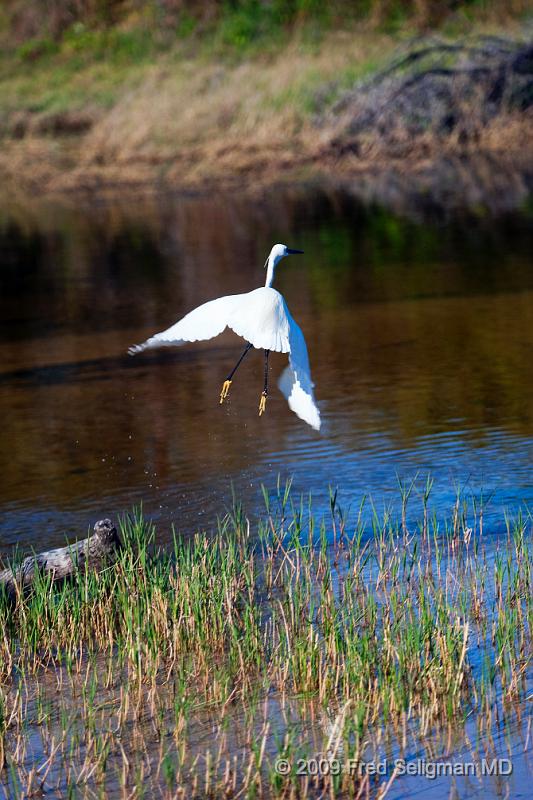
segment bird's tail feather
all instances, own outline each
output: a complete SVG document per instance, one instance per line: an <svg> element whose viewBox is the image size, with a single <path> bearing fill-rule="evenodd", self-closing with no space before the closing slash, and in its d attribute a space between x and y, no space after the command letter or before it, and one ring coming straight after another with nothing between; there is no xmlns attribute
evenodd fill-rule
<svg viewBox="0 0 533 800"><path fill-rule="evenodd" d="M290 409L301 419L307 423L316 430L320 430L321 425L320 414L313 395L311 387L308 391L303 389L296 374L290 365L285 368L278 382L278 385L282 393L286 397Z"/></svg>

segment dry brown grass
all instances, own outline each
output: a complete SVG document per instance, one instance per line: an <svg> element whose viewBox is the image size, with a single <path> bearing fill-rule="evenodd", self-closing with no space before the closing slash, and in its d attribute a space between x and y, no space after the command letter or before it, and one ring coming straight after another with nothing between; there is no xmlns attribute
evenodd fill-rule
<svg viewBox="0 0 533 800"><path fill-rule="evenodd" d="M68 153L48 139L36 138L10 143L0 152L0 170L4 176L4 190L16 192L22 200L29 194L62 194L83 191L121 195L125 190L145 193L168 189L196 188L206 190L213 186L251 192L279 182L306 180L313 177L347 183L358 197L365 202L377 202L401 214L419 214L427 204L446 213L468 209L484 208L497 213L519 207L533 190L532 118L517 115L497 120L488 126L478 143L463 143L453 136L441 142L428 135L415 142L406 137L403 143L398 140L395 155L385 153L377 141L369 142L362 153L343 151L332 145L301 138L299 149L292 142L290 149L281 143L268 146L258 144L252 138L234 143L217 141L187 147L167 160L139 156L101 164L83 161L72 147Z"/></svg>
<svg viewBox="0 0 533 800"><path fill-rule="evenodd" d="M459 122L446 131L433 124L415 131L405 122L405 104L387 106L387 91L396 100L406 73L389 74L376 94L389 115L366 123L354 131L354 121L374 107L374 91L363 88L373 83L364 76L385 68L394 52L397 60L410 49L397 50L396 40L384 34L333 32L316 48L305 48L297 38L284 50L236 63L209 58L177 59L171 54L144 70L142 79L127 87L110 110L101 112L88 132L75 136L43 136L43 127L35 124L20 141L6 140L0 155L0 170L6 182L40 192L62 192L85 188L92 190L200 186L227 183L243 188L320 173L329 178L356 181L361 196L391 204L389 183L396 185L394 204L420 192L442 197L445 190L475 206L490 196L489 206L521 202L531 188L533 112L501 108L496 114L484 116L481 102L464 101L462 84L456 83L452 96ZM509 36L504 47L516 47ZM399 193L398 183L406 185Z"/></svg>
<svg viewBox="0 0 533 800"><path fill-rule="evenodd" d="M274 57L265 56L233 65L216 60L200 62L196 59L176 64L161 64L153 67L141 85L125 94L111 111L98 122L86 140L85 161L120 159L125 161L136 155L163 158L174 157L183 147L217 143L218 146L250 139L258 146L286 145L310 130L309 119L309 105L320 86L336 80L347 67L364 70L370 65L382 63L384 52L392 52L395 46L393 39L385 34L368 37L338 32L330 35L320 50L304 50L296 40Z"/></svg>

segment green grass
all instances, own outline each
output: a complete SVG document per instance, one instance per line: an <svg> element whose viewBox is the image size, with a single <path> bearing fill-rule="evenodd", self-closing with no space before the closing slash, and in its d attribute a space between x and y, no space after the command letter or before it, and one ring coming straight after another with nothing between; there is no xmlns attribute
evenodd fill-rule
<svg viewBox="0 0 533 800"><path fill-rule="evenodd" d="M35 64L23 63L17 64L7 58L0 64L1 110L6 119L16 112L28 112L32 114L52 114L82 111L95 114L112 108L123 94L136 86L146 74L144 62L128 63L118 59L91 58L88 54L68 56L61 53L42 59L37 70Z"/></svg>
<svg viewBox="0 0 533 800"><path fill-rule="evenodd" d="M175 36L179 38L206 38L213 44L242 52L274 40L282 40L296 28L307 27L312 36L330 28L364 23L369 20L373 26L390 31L409 23L415 28L434 26L451 19L454 25L460 20L502 15L502 4L496 0L463 0L459 3L430 0L335 0L326 4L320 0L272 0L267 3L256 0L227 0L219 4L210 0L186 0L179 4L147 0L133 4L124 4L120 0L105 2L80 2L74 5L66 0L56 0L52 7L37 5L30 0L8 0L0 13L0 33L15 32L26 41L57 42L64 39L88 49L98 49L109 35L110 43L129 51L137 49L136 37L147 35L161 42L167 42ZM524 0L509 0L504 11L505 16L523 14L528 7Z"/></svg>
<svg viewBox="0 0 533 800"><path fill-rule="evenodd" d="M155 62L163 67L184 59L240 61L244 59L260 59L280 53L289 41L298 40L303 51L319 49L327 33L336 30L360 32L362 23L370 40L377 31L391 31L403 38L416 34L425 17L432 18L434 8L443 4L370 0L354 4L342 0L329 4L311 0L260 2L256 0L240 0L216 5L208 2L185 4L177 14L163 3L145 2L135 6L135 13L117 4L80 3L75 9L71 4L57 4L58 13L52 15L34 4L18 3L13 14L9 3L0 18L0 98L0 114L8 115L16 111L59 113L65 111L108 109L143 77ZM281 92L274 102L276 108L295 103L307 114L317 111L317 89L327 94L328 86L320 88L322 77L318 74L301 87L296 79L293 88ZM343 89L375 68L375 58L348 63L331 91L330 101ZM464 2L453 16L455 27L462 18L467 28L473 24L467 14L474 14L475 19L497 14L499 5L493 0L489 2ZM517 0L506 12L509 17L519 18L525 7Z"/></svg>
<svg viewBox="0 0 533 800"><path fill-rule="evenodd" d="M293 769L298 756L335 752L341 760L364 758L363 742L382 743L384 732L394 750L407 734L422 747L428 736L443 746L452 729L456 737L470 725L482 742L501 721L518 724L524 710L532 609L530 522L517 516L494 555L486 551L479 509L469 523L459 500L448 523L436 520L428 508L431 484L427 482L418 528L408 528L406 511L412 488L401 484L403 511L397 520L375 516L368 531L360 519L350 530L333 494L329 521L314 519L310 503L292 500L290 486L279 486L276 496L265 495L267 510L254 531L238 503L213 536L176 537L170 552L156 551L154 530L138 513L121 521L124 549L117 562L99 574L79 574L75 581L55 590L44 577L12 610L5 600L0 612L0 745L14 791L75 787L76 796L90 796L119 787L126 795L138 782L149 797L180 789L190 796L252 795L261 790L282 798L299 782ZM316 787L338 797L358 787L350 775L323 776ZM285 756L293 766L287 776L276 774L276 758ZM207 746L200 732L206 724L211 732Z"/></svg>

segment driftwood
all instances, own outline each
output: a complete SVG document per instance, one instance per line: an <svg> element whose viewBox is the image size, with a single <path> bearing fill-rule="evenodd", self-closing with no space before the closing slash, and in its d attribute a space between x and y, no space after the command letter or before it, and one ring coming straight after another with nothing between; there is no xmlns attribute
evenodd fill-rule
<svg viewBox="0 0 533 800"><path fill-rule="evenodd" d="M30 588L38 574L51 576L52 581L62 581L71 577L78 571L84 569L100 570L105 564L112 562L121 546L120 540L116 528L108 518L95 523L93 536L66 546L26 557L19 565L0 571L0 592L3 587L3 591L14 600L18 594Z"/></svg>

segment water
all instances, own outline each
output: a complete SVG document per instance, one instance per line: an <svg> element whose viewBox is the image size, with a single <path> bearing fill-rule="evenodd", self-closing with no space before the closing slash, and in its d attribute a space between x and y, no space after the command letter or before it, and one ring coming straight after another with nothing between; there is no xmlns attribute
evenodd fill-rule
<svg viewBox="0 0 533 800"><path fill-rule="evenodd" d="M496 220L471 218L445 225L401 220L380 209L362 207L345 191L308 185L245 198L237 194L156 198L97 204L92 200L18 206L15 197L0 212L0 418L3 422L0 453L0 553L6 555L17 545L42 549L81 535L97 518L116 515L139 503L158 524L159 542L168 541L172 524L183 533L212 528L231 503L231 488L253 515L262 508L261 488L293 476L295 494L312 492L314 512L328 513L328 486L338 486L341 506L354 517L363 496L370 495L378 511L399 505L398 480L416 480L412 515L419 517L419 496L428 473L435 479L430 502L439 515L450 514L457 492L485 503L484 530L496 535L503 528L505 512L532 505L533 417L531 355L533 351L533 226L526 212ZM215 296L249 290L264 282L264 258L276 240L307 251L303 257L286 259L278 268L276 283L306 335L324 425L319 435L292 415L274 384L286 357L272 355L272 389L265 417L257 418L263 366L262 354L250 354L236 376L227 405L217 404L221 384L242 351L242 342L230 332L210 342L127 357L127 347L168 326L192 307ZM492 797L525 795L530 775L524 750L530 727L525 723L508 730L502 723L488 740L488 752L512 758L514 771L510 779L409 777L392 783L390 797ZM475 719L443 745L409 740L402 755L434 761L435 754L466 763L472 756L469 740L477 745ZM193 753L202 752L221 735L207 710L191 716L188 740ZM55 715L62 702L75 718L80 698L58 692L51 671L43 670ZM272 695L269 718L281 741L288 726L286 702ZM228 752L243 750L246 730L236 711L229 726ZM319 710L302 723L302 736L319 750L322 739ZM28 768L46 759L36 727ZM487 558L492 558L499 542L497 535L486 537ZM480 656L474 643L468 656L477 670ZM159 741L150 741L150 758L157 759ZM0 796L11 796L2 783Z"/></svg>
<svg viewBox="0 0 533 800"><path fill-rule="evenodd" d="M170 535L170 523L183 533L212 527L231 502L231 487L253 513L261 508L261 484L273 488L278 476L293 476L295 491L312 492L318 512L327 508L328 486L338 486L343 507L355 509L366 493L378 508L398 504L398 477L407 481L418 475L417 488L430 473L435 481L431 502L438 512L449 513L458 490L488 503L485 518L490 531L501 530L504 510L532 503L533 411L533 284L531 216L517 214L497 221L474 218L444 225L401 220L378 208L363 208L345 191L306 186L244 198L239 194L122 200L122 204L78 200L69 204L10 205L0 213L0 417L3 421L0 455L0 552L9 552L15 545L49 547L86 531L99 517L116 515L139 503L159 524L161 542ZM292 414L274 384L286 357L272 355L272 388L265 417L257 418L257 407L262 387L263 354L250 354L235 378L227 405L218 405L220 386L242 350L242 342L231 332L209 342L128 357L126 347L169 325L194 306L220 295L249 290L264 283L263 259L276 240L307 251L304 256L283 260L275 282L306 335L324 428L317 434Z"/></svg>

